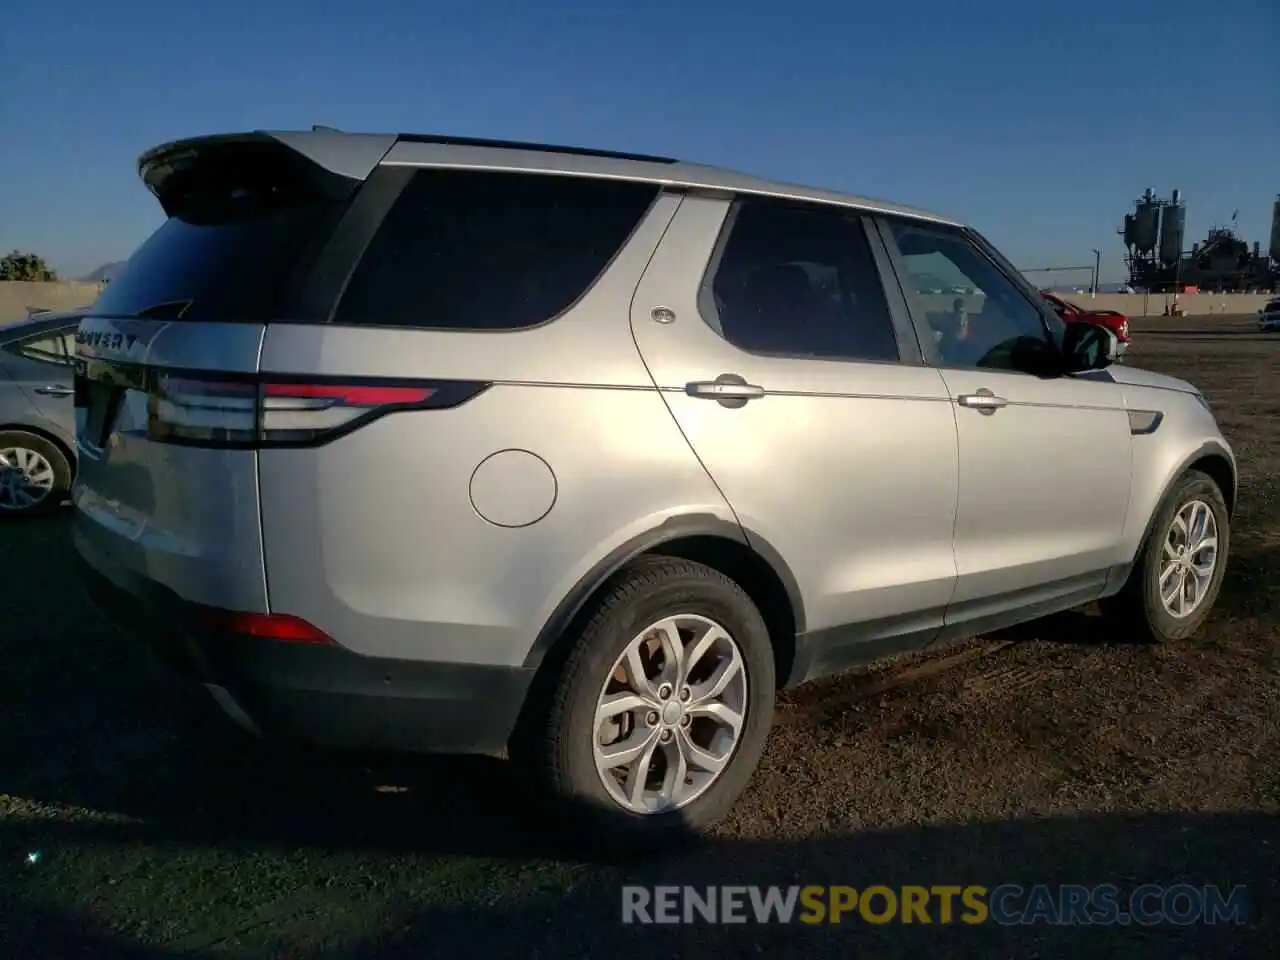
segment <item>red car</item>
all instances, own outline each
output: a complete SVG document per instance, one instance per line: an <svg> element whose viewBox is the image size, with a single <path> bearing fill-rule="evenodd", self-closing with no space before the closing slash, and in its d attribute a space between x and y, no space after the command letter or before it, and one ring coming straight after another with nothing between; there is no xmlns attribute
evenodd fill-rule
<svg viewBox="0 0 1280 960"><path fill-rule="evenodd" d="M1042 291L1043 298L1050 303L1064 322L1091 322L1107 327L1117 336L1120 356L1125 353L1131 341L1128 318L1117 311L1109 310L1087 310L1054 294Z"/></svg>

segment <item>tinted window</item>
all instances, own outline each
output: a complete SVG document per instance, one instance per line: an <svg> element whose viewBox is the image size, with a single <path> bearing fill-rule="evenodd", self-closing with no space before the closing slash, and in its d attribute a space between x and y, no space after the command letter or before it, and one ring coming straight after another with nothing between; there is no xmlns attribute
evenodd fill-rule
<svg viewBox="0 0 1280 960"><path fill-rule="evenodd" d="M962 231L917 222L890 221L891 230L907 274L907 286L916 291L915 303L922 309L936 343L940 361L944 366L1015 370L1027 370L1044 357L1051 344L1042 314L1008 277L999 270ZM925 293L925 289L936 289L939 280L947 291L967 290L972 293Z"/></svg>
<svg viewBox="0 0 1280 960"><path fill-rule="evenodd" d="M334 318L336 322L470 330L512 330L540 324L567 310L592 284L627 240L658 192L654 185L574 177L447 170L416 171L373 237L340 302Z"/></svg>
<svg viewBox="0 0 1280 960"><path fill-rule="evenodd" d="M308 248L326 239L345 204L343 196L311 179L314 173L286 151L223 150L166 183L163 202L171 217L139 247L95 301L94 312L101 315L199 320L267 320L278 314L292 271Z"/></svg>
<svg viewBox="0 0 1280 960"><path fill-rule="evenodd" d="M873 256L860 220L844 211L755 199L739 201L730 216L727 237L702 304L704 314L731 344L753 353L832 359L895 361L900 357L889 311Z"/></svg>

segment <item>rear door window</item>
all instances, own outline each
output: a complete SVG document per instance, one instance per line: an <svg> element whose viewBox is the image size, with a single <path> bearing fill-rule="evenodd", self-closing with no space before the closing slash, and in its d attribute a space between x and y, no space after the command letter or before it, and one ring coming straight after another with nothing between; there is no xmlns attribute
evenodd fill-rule
<svg viewBox="0 0 1280 960"><path fill-rule="evenodd" d="M894 362L900 359L893 323L872 251L861 219L841 209L754 198L736 202L721 253L704 288L700 306L705 318L729 343L747 352L765 355L840 360Z"/></svg>
<svg viewBox="0 0 1280 960"><path fill-rule="evenodd" d="M462 330L516 330L544 323L566 311L589 289L629 238L658 193L657 185L579 177L425 169L414 174L372 238L339 303L333 319L336 323Z"/></svg>

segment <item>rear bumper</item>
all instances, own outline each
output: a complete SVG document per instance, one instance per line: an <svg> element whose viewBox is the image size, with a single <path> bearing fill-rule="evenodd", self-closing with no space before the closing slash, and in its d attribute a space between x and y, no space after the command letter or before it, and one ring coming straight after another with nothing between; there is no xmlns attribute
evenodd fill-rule
<svg viewBox="0 0 1280 960"><path fill-rule="evenodd" d="M524 669L379 659L361 656L336 645L293 643L209 632L206 608L183 600L160 585L114 569L109 577L81 556L78 563L81 580L94 605L150 652L168 692L199 707L215 708L252 733L341 749L445 753L495 753L505 748L528 690L533 671Z"/></svg>

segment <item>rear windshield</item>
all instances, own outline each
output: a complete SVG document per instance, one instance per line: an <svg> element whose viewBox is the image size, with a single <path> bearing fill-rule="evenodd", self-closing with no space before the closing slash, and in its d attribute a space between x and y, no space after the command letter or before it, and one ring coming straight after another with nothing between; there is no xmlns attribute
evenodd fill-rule
<svg viewBox="0 0 1280 960"><path fill-rule="evenodd" d="M241 150L222 153L165 185L161 199L171 217L136 251L94 304L95 315L196 320L267 320L278 314L294 270L328 237L347 199L310 183L293 159Z"/></svg>

